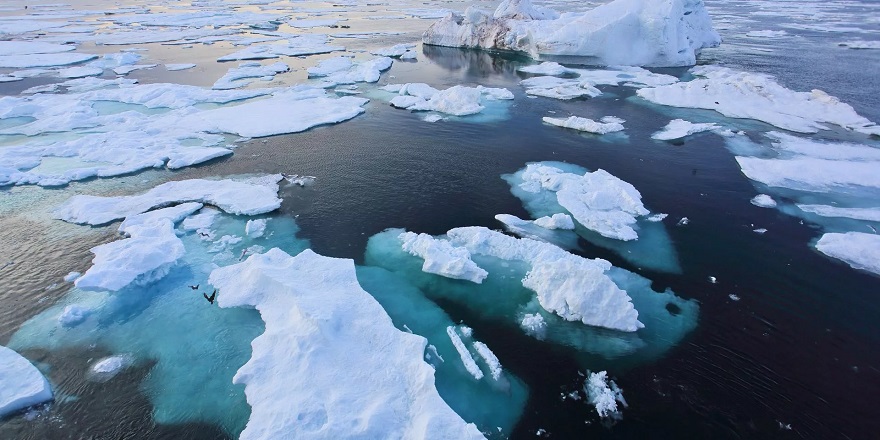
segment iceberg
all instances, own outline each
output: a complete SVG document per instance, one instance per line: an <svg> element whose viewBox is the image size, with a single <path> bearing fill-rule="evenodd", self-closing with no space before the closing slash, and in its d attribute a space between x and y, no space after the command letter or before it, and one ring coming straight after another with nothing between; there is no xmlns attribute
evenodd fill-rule
<svg viewBox="0 0 880 440"><path fill-rule="evenodd" d="M442 400L434 385L434 370L422 359L427 343L425 338L397 330L379 303L359 286L353 261L323 257L307 249L294 258L275 247L264 254L251 256L243 263L214 270L208 281L219 289L218 300L221 307L255 307L266 324L265 332L252 341L252 357L235 375L232 382L245 385L245 393L253 411L240 439L281 438L293 434L298 438L385 437L406 438L469 439L484 438L475 425L467 423Z"/></svg>
<svg viewBox="0 0 880 440"><path fill-rule="evenodd" d="M433 24L423 35L423 43L431 45L504 50L522 52L535 58L545 55L557 55L589 57L591 64L604 65L661 66L693 66L701 49L718 46L722 40L712 27L712 22L702 0L615 0L586 12L558 14L546 8L533 6L530 0L504 0L492 14L471 7L463 14L452 13Z"/></svg>
<svg viewBox="0 0 880 440"><path fill-rule="evenodd" d="M861 133L880 135L880 126L857 114L851 106L820 90L808 92L797 92L782 86L770 75L746 72L718 66L701 66L690 69L690 73L696 76L694 80L650 88L644 88L637 91L638 96L653 103L671 106L714 110L728 117L755 119L793 132L812 133L830 128L824 124L832 124Z"/></svg>
<svg viewBox="0 0 880 440"><path fill-rule="evenodd" d="M0 345L0 418L28 407L49 401L54 397L51 388L45 377L26 359L11 349Z"/></svg>
<svg viewBox="0 0 880 440"><path fill-rule="evenodd" d="M826 233L816 242L816 249L830 257L838 259L856 269L860 269L880 275L880 235L860 232L848 232L846 233Z"/></svg>

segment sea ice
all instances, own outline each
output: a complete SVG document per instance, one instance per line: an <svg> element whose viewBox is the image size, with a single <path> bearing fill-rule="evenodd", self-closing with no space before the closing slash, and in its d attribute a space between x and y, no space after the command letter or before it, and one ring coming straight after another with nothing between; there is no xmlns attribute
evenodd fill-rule
<svg viewBox="0 0 880 440"><path fill-rule="evenodd" d="M759 207L766 208L772 208L777 206L777 202L770 196L765 194L759 194L750 200L751 204Z"/></svg>
<svg viewBox="0 0 880 440"><path fill-rule="evenodd" d="M455 86L439 91L425 84L419 83L410 83L399 86L386 86L384 90L393 92L396 88L398 95L391 102L392 106L417 111L432 111L457 116L464 116L479 113L485 109L485 105L488 101L509 100L514 98L513 94L507 89L498 88Z"/></svg>
<svg viewBox="0 0 880 440"><path fill-rule="evenodd" d="M252 220L248 220L245 227L245 234L252 238L258 238L264 235L267 223L267 219L254 219Z"/></svg>
<svg viewBox="0 0 880 440"><path fill-rule="evenodd" d="M133 363L131 356L127 355L115 355L101 359L93 364L91 366L89 371L91 379L96 381L103 382L110 380L122 370L126 368Z"/></svg>
<svg viewBox="0 0 880 440"><path fill-rule="evenodd" d="M171 71L176 71L187 70L196 67L196 64L192 63L174 63L170 64L165 64L165 66L166 70Z"/></svg>
<svg viewBox="0 0 880 440"><path fill-rule="evenodd" d="M473 345L488 367L492 377L496 381L500 379L503 370L500 361L486 344L476 340Z"/></svg>
<svg viewBox="0 0 880 440"><path fill-rule="evenodd" d="M525 314L522 319L520 325L527 333L536 337L542 339L546 331L547 326L546 322L540 314L535 313L533 314Z"/></svg>
<svg viewBox="0 0 880 440"><path fill-rule="evenodd" d="M594 405L599 416L603 418L611 416L612 417L619 415L618 402L626 408L627 404L622 395L622 391L613 380L608 380L606 371L600 371L602 372L590 373L584 387L588 397L590 404Z"/></svg>
<svg viewBox="0 0 880 440"><path fill-rule="evenodd" d="M562 118L542 117L543 122L560 127L597 134L604 134L623 131L625 126L615 120L609 120L604 118L599 122L586 118L571 116L568 118Z"/></svg>
<svg viewBox="0 0 880 440"><path fill-rule="evenodd" d="M66 66L80 63L97 58L98 55L68 52L66 53L33 54L17 55L0 55L0 68L26 68Z"/></svg>
<svg viewBox="0 0 880 440"><path fill-rule="evenodd" d="M242 63L239 67L229 69L226 74L215 82L211 89L220 90L224 90L237 88L246 86L252 82L254 78L274 78L275 75L289 71L290 67L286 64L282 62L277 62L273 64L264 66L256 62L250 62L248 63Z"/></svg>
<svg viewBox="0 0 880 440"><path fill-rule="evenodd" d="M434 385L434 370L422 359L427 343L425 338L397 330L380 305L359 286L352 261L323 257L307 249L294 258L276 248L264 254L251 256L245 262L213 271L209 280L219 291L218 300L221 307L255 307L266 324L266 332L254 339L251 359L236 373L232 382L245 385L245 393L252 408L250 419L240 439L282 438L296 432L298 438L378 437L423 438L484 438L475 425L464 422L441 398ZM286 371L283 376L272 371Z"/></svg>
<svg viewBox="0 0 880 440"><path fill-rule="evenodd" d="M562 213L557 213L550 216L544 216L533 221L535 225L548 229L556 229L571 230L575 229L574 223L572 219L569 215Z"/></svg>
<svg viewBox="0 0 880 440"><path fill-rule="evenodd" d="M864 270L880 275L880 235L860 232L848 232L846 233L826 233L816 242L816 249L828 256L845 262L853 268Z"/></svg>
<svg viewBox="0 0 880 440"><path fill-rule="evenodd" d="M717 124L711 123L694 123L680 119L674 119L667 124L661 131L652 134L651 138L658 140L673 140L683 138L690 135L706 131L713 131L717 132L721 129Z"/></svg>
<svg viewBox="0 0 880 440"><path fill-rule="evenodd" d="M32 41L0 41L0 56L39 54L49 54L73 51L77 47L74 45L66 45Z"/></svg>
<svg viewBox="0 0 880 440"><path fill-rule="evenodd" d="M714 110L728 117L756 119L787 130L804 133L814 133L828 128L825 124L832 124L866 134L880 134L880 126L857 114L853 108L822 91L798 92L788 89L777 83L773 77L765 74L738 71L724 67L707 65L693 68L689 71L698 78L691 81L638 90L637 95L649 101L663 105Z"/></svg>
<svg viewBox="0 0 880 440"><path fill-rule="evenodd" d="M413 44L398 44L393 46L380 48L370 51L371 54L379 56L397 58L401 58L408 53L415 53L411 50L417 45Z"/></svg>
<svg viewBox="0 0 880 440"><path fill-rule="evenodd" d="M465 280L480 284L486 277L488 273L471 260L469 252L465 249L452 246L447 240L438 240L427 234L416 234L412 232L400 233L399 239L402 243L402 249L407 252L424 260L423 271L436 274L450 278Z"/></svg>
<svg viewBox="0 0 880 440"><path fill-rule="evenodd" d="M423 34L423 42L430 45L508 50L523 52L535 58L541 55L567 55L589 57L597 64L617 65L683 66L695 64L697 55L702 48L718 46L722 40L714 30L702 0L616 0L583 13L558 14L551 10L533 6L530 0L508 0L502 2L493 14L470 7L463 16L454 12L434 24Z"/></svg>
<svg viewBox="0 0 880 440"><path fill-rule="evenodd" d="M801 210L805 212L815 214L824 217L842 217L867 221L880 222L880 208L847 208L824 205L806 204L797 204L796 206Z"/></svg>
<svg viewBox="0 0 880 440"><path fill-rule="evenodd" d="M468 373L472 375L475 380L480 380L485 376L477 364L472 355L468 350L461 338L456 331L454 326L449 326L447 329L447 333L452 343L456 349L463 364Z"/></svg>
<svg viewBox="0 0 880 440"><path fill-rule="evenodd" d="M48 401L53 398L53 393L47 380L29 361L14 351L4 346L0 346L0 418L25 408Z"/></svg>
<svg viewBox="0 0 880 440"><path fill-rule="evenodd" d="M327 87L362 82L374 83L378 81L382 72L388 70L391 66L393 62L391 58L387 57L379 57L363 61L355 62L349 57L342 56L324 60L316 66L308 69L309 77L322 77L322 84Z"/></svg>
<svg viewBox="0 0 880 440"><path fill-rule="evenodd" d="M311 34L307 35L299 35L289 38L285 44L254 45L228 55L218 58L218 61L252 60L278 58L282 56L299 56L328 53L332 52L345 50L345 48L340 46L332 46L328 44L329 39L326 35L316 34Z"/></svg>
<svg viewBox="0 0 880 440"><path fill-rule="evenodd" d="M72 282L74 281L81 276L81 273L79 272L72 271L63 277L64 282Z"/></svg>
<svg viewBox="0 0 880 440"><path fill-rule="evenodd" d="M209 180L197 179L169 182L159 185L140 195L109 197L78 195L72 197L54 211L55 218L78 224L101 225L148 211L154 208L180 203L197 201L215 206L228 213L243 215L255 215L270 212L280 207L282 201L277 197L278 183L281 179L281 175L270 175L241 181L231 180Z"/></svg>

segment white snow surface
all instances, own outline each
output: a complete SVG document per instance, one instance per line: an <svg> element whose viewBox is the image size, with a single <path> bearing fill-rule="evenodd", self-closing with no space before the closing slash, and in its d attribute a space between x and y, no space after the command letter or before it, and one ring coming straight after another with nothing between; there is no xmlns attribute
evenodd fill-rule
<svg viewBox="0 0 880 440"><path fill-rule="evenodd" d="M543 117L542 121L551 125L597 134L604 134L623 131L625 127L620 123L615 121L605 122L605 119L599 122L586 118L571 116L568 118L563 118Z"/></svg>
<svg viewBox="0 0 880 440"><path fill-rule="evenodd" d="M229 69L226 74L215 82L211 89L220 90L224 90L237 88L246 86L252 82L254 78L271 78L280 73L288 72L290 68L286 63L278 62L264 66L256 62L242 63L239 67Z"/></svg>
<svg viewBox="0 0 880 440"><path fill-rule="evenodd" d="M845 262L853 268L864 270L880 275L880 235L857 232L849 232L845 233L825 233L816 244L816 249L830 257L838 259Z"/></svg>
<svg viewBox="0 0 880 440"><path fill-rule="evenodd" d="M618 403L622 404L625 408L627 404L622 395L622 391L613 380L608 380L606 371L602 371L595 373L590 373L585 385L585 390L590 404L594 405L599 416L603 418L619 413Z"/></svg>
<svg viewBox="0 0 880 440"><path fill-rule="evenodd" d="M374 83L378 81L382 72L387 70L392 66L393 60L389 57L378 57L367 60L355 62L351 58L344 56L325 59L317 65L308 69L309 77L318 77L323 78L322 83L327 87L363 82Z"/></svg>
<svg viewBox="0 0 880 440"><path fill-rule="evenodd" d="M131 237L121 240L112 242L92 248L91 251L95 256L92 261L92 266L74 283L80 290L91 290L118 291L132 283L141 284L152 282L165 276L171 268L186 253L183 243L174 231L174 225L169 219L160 219L148 224L129 226L126 231Z"/></svg>
<svg viewBox="0 0 880 440"><path fill-rule="evenodd" d="M74 53L68 52L66 53L49 53L45 54L39 53L35 54L13 55L0 55L0 68L26 68L66 66L80 63L97 58L97 55L80 53Z"/></svg>
<svg viewBox="0 0 880 440"><path fill-rule="evenodd" d="M382 89L400 95L391 100L391 106L417 111L432 111L457 116L464 116L479 113L485 108L483 104L487 101L504 100L510 100L514 98L513 94L508 90L503 88L490 88L481 86L471 87L459 85L440 91L426 84L420 83L409 83L407 84L386 86Z"/></svg>
<svg viewBox="0 0 880 440"><path fill-rule="evenodd" d="M295 36L288 39L285 44L254 45L225 56L218 58L219 61L254 60L278 58L282 56L299 56L328 53L332 52L345 50L345 48L340 46L333 46L328 44L329 40L328 35L318 34L305 34Z"/></svg>
<svg viewBox="0 0 880 440"><path fill-rule="evenodd" d="M402 245L402 249L414 256L424 259L422 270L427 273L431 273L450 278L470 281L479 284L487 277L488 273L474 262L466 249L453 246L446 240L437 239L427 234L418 234L411 232L404 232L399 235Z"/></svg>
<svg viewBox="0 0 880 440"><path fill-rule="evenodd" d="M324 257L307 250L293 257L274 247L264 254L251 255L245 262L214 270L208 281L218 289L219 306L256 308L265 323L266 331L252 342L252 357L233 377L233 383L244 384L247 400L252 408L250 419L240 438L244 440L289 437L293 432L298 439L344 438L481 439L482 435L474 425L464 422L441 398L434 385L434 369L423 360L427 341L422 337L397 330L384 310L357 282L353 261Z"/></svg>
<svg viewBox="0 0 880 440"><path fill-rule="evenodd" d="M689 71L700 78L689 81L651 88L644 88L637 91L638 96L654 103L671 106L714 110L728 117L755 119L787 130L804 133L815 133L829 128L826 124L832 124L862 133L880 135L880 126L857 114L851 106L820 90L808 92L797 92L780 85L771 75L739 71L723 67L706 65L693 68Z"/></svg>
<svg viewBox="0 0 880 440"><path fill-rule="evenodd" d="M468 350L461 338L455 330L455 326L447 326L447 333L461 360L466 370L477 380L481 380L484 376L483 372L476 363L472 355Z"/></svg>
<svg viewBox="0 0 880 440"><path fill-rule="evenodd" d="M661 131L652 134L652 139L661 140L673 140L683 138L690 135L706 131L713 131L720 130L721 127L713 123L694 123L680 119L674 119L667 124Z"/></svg>
<svg viewBox="0 0 880 440"><path fill-rule="evenodd" d="M570 55L590 57L598 64L609 65L665 66L685 66L695 64L697 55L702 48L718 46L721 41L720 36L715 32L702 0L615 0L586 12L558 14L545 8L533 6L530 0L504 0L492 14L471 7L462 15L453 13L433 24L423 35L423 43L432 45L507 50L522 52L536 58L541 55Z"/></svg>
<svg viewBox="0 0 880 440"><path fill-rule="evenodd" d="M557 168L543 164L528 164L522 176L524 181L520 186L525 191L536 193L543 189L555 192L558 203L570 213L576 221L586 228L594 231L605 237L627 241L638 239L638 234L633 227L638 217L650 214L641 201L641 194L630 184L601 169L594 172L587 172L583 176L565 172Z"/></svg>
<svg viewBox="0 0 880 440"><path fill-rule="evenodd" d="M766 194L759 194L750 200L750 203L756 206L764 208L772 208L777 206L777 202L770 196Z"/></svg>
<svg viewBox="0 0 880 440"><path fill-rule="evenodd" d="M0 417L25 408L48 401L54 397L47 379L29 361L14 351L4 346L0 346Z"/></svg>
<svg viewBox="0 0 880 440"><path fill-rule="evenodd" d="M609 262L599 259L590 260L570 253L554 245L526 238L519 239L481 227L466 227L449 230L447 234L449 242L454 246L466 249L473 255L484 255L506 260L522 261L531 265L531 269L523 280L523 286L536 292L539 303L545 310L555 313L568 321L580 321L584 324L631 332L643 327L627 293L616 285L606 273L612 266Z"/></svg>
<svg viewBox="0 0 880 440"><path fill-rule="evenodd" d="M497 357L486 344L480 341L475 341L473 345L477 352L481 356L488 367L493 380L499 380L503 371L502 365Z"/></svg>
<svg viewBox="0 0 880 440"><path fill-rule="evenodd" d="M270 212L280 207L281 199L277 197L278 183L283 177L279 174L264 176L242 180L212 180L196 179L168 182L157 186L142 194L129 196L103 197L87 195L74 195L53 212L54 217L71 223L95 225L103 225L113 221L149 211L154 208L188 202L198 202L215 206L228 213L242 215L255 215Z"/></svg>

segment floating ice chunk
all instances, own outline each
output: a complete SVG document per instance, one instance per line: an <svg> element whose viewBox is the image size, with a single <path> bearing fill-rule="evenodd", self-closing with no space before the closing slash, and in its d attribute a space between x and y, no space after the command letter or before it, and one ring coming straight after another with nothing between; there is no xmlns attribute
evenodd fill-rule
<svg viewBox="0 0 880 440"><path fill-rule="evenodd" d="M659 213L657 214L651 215L646 218L647 221L654 222L659 222L663 220L667 217L668 217L668 214L664 213Z"/></svg>
<svg viewBox="0 0 880 440"><path fill-rule="evenodd" d="M779 152L785 157L797 155L823 159L838 160L873 161L880 161L880 148L859 144L821 141L794 136L778 132L769 132L765 135L773 140L772 144L774 149Z"/></svg>
<svg viewBox="0 0 880 440"><path fill-rule="evenodd" d="M623 397L622 391L613 380L608 380L606 371L602 371L595 373L590 373L584 387L588 397L590 404L594 405L599 416L603 418L610 416L614 417L619 415L618 402L625 407L628 405Z"/></svg>
<svg viewBox="0 0 880 440"><path fill-rule="evenodd" d="M184 245L174 232L174 225L168 219L162 219L153 223L128 227L129 238L98 246L91 249L94 255L93 264L74 284L82 290L98 290L117 291L133 283L139 284L152 282L165 276L171 268L185 253Z"/></svg>
<svg viewBox="0 0 880 440"><path fill-rule="evenodd" d="M354 64L351 57L347 56L339 56L337 57L329 58L322 61L317 65L308 69L308 73L310 77L323 77L341 71L346 71L351 68Z"/></svg>
<svg viewBox="0 0 880 440"><path fill-rule="evenodd" d="M157 66L157 64L139 64L137 65L129 65L121 66L113 68L113 72L119 75L126 75L131 72L137 70L149 69L153 68Z"/></svg>
<svg viewBox="0 0 880 440"><path fill-rule="evenodd" d="M64 66L81 63L87 61L97 58L98 55L78 53L51 53L49 54L36 54L14 55L0 55L0 68L24 68L47 67Z"/></svg>
<svg viewBox="0 0 880 440"><path fill-rule="evenodd" d="M677 222L677 226L685 226L689 224L690 222L690 221L687 217L683 217Z"/></svg>
<svg viewBox="0 0 880 440"><path fill-rule="evenodd" d="M777 206L777 202L770 196L765 194L759 194L750 200L750 203L756 206L764 208L772 208Z"/></svg>
<svg viewBox="0 0 880 440"><path fill-rule="evenodd" d="M437 122L443 119L443 117L437 114L428 114L424 116L423 120L430 123Z"/></svg>
<svg viewBox="0 0 880 440"><path fill-rule="evenodd" d="M424 259L424 264L422 268L424 272L437 274L445 277L470 281L479 284L487 277L488 273L471 260L469 252L465 249L452 246L448 241L436 239L427 234L416 234L412 232L400 233L399 239L402 243L402 249L410 254Z"/></svg>
<svg viewBox="0 0 880 440"><path fill-rule="evenodd" d="M493 380L499 380L503 370L500 361L484 342L476 341L474 343L474 347L480 356L482 357L489 369Z"/></svg>
<svg viewBox="0 0 880 440"><path fill-rule="evenodd" d="M195 63L174 63L170 64L166 64L164 65L167 71L178 71L191 69L197 66Z"/></svg>
<svg viewBox="0 0 880 440"><path fill-rule="evenodd" d="M763 234L767 232L767 229L765 228L757 228L752 231L758 234Z"/></svg>
<svg viewBox="0 0 880 440"><path fill-rule="evenodd" d="M252 341L252 358L238 370L232 382L244 385L248 402L252 408L250 419L240 438L244 440L283 437L295 432L301 438L380 437L418 438L423 436L470 439L483 438L475 426L464 422L441 398L434 385L434 370L422 360L427 343L425 338L397 330L380 305L359 286L352 261L323 257L307 249L293 258L277 248L263 254L251 256L243 263L214 270L208 281L219 289L218 300L221 307L255 307L265 323L265 332ZM279 370L290 374L277 375Z"/></svg>
<svg viewBox="0 0 880 440"><path fill-rule="evenodd" d="M831 191L836 188L858 186L869 188L880 188L880 175L877 171L878 161L856 162L851 161L818 159L807 157L800 157L786 160L776 159L765 159L749 157L735 157L743 172L748 178L772 187L780 187L800 190L824 192Z"/></svg>
<svg viewBox="0 0 880 440"><path fill-rule="evenodd" d="M572 230L576 228L572 219L569 215L562 213L558 213L551 216L544 216L533 221L535 225L548 229L555 229Z"/></svg>
<svg viewBox="0 0 880 440"><path fill-rule="evenodd" d="M393 46L376 49L369 52L374 55L387 57L398 58L402 58L403 55L411 51L410 49L414 48L417 44L398 44Z"/></svg>
<svg viewBox="0 0 880 440"><path fill-rule="evenodd" d="M547 325L542 315L538 313L532 314L525 314L521 320L520 325L527 333L540 339L542 339L546 331Z"/></svg>
<svg viewBox="0 0 880 440"><path fill-rule="evenodd" d="M738 295L734 294L729 294L728 297L733 301L739 301L740 299L740 297Z"/></svg>
<svg viewBox="0 0 880 440"><path fill-rule="evenodd" d="M651 138L658 140L673 140L682 138L694 134L706 131L715 131L720 129L719 125L712 123L693 123L680 119L674 119L667 124L661 131L652 134Z"/></svg>
<svg viewBox="0 0 880 440"><path fill-rule="evenodd" d="M211 89L220 90L232 89L248 85L251 81L244 80L255 78L273 78L277 74L287 72L291 69L288 65L282 62L276 62L274 64L263 66L258 63L245 63L236 68L229 69L226 74L215 82Z"/></svg>
<svg viewBox="0 0 880 440"><path fill-rule="evenodd" d="M98 67L86 66L80 66L78 67L74 67L63 69L59 71L59 76L63 78L80 78L92 76L97 76L103 74L103 69Z"/></svg>
<svg viewBox="0 0 880 440"><path fill-rule="evenodd" d="M299 19L297 20L291 20L287 22L289 26L294 27L292 28L306 29L318 27L331 27L336 25L341 19Z"/></svg>
<svg viewBox="0 0 880 440"><path fill-rule="evenodd" d="M825 233L816 244L816 249L828 256L845 262L853 268L864 270L880 275L880 235L856 232L848 232L846 233Z"/></svg>
<svg viewBox="0 0 880 440"><path fill-rule="evenodd" d="M562 118L542 117L543 122L560 127L573 129L581 131L598 134L603 134L622 131L624 128L622 124L617 122L604 123L585 118L574 116L567 118Z"/></svg>
<svg viewBox="0 0 880 440"><path fill-rule="evenodd" d="M64 282L72 282L74 281L81 276L81 273L79 272L72 271L63 277Z"/></svg>
<svg viewBox="0 0 880 440"><path fill-rule="evenodd" d="M328 53L332 52L345 50L345 48L340 46L332 46L328 44L329 39L326 35L316 34L310 35L298 35L287 40L285 44L255 45L225 56L218 58L218 61L254 60L277 58L281 56L299 56Z"/></svg>
<svg viewBox="0 0 880 440"><path fill-rule="evenodd" d="M833 124L866 134L880 134L880 126L857 114L853 108L822 91L798 92L785 88L768 75L744 72L717 66L700 66L691 69L691 74L701 77L691 81L638 90L636 94L649 101L663 105L714 110L728 117L756 119L794 132L814 133L829 128L823 124Z"/></svg>
<svg viewBox="0 0 880 440"><path fill-rule="evenodd" d="M339 123L351 119L365 111L363 107L369 100L356 97L329 98L322 89L292 89L282 92L276 92L273 97L243 104L215 109L192 114L186 123L200 131L233 133L245 137L260 137L301 132L319 125ZM284 115L277 118L265 118L270 115Z"/></svg>
<svg viewBox="0 0 880 440"><path fill-rule="evenodd" d="M89 308L74 304L65 307L58 317L58 322L63 327L73 327L82 323L92 314L92 310Z"/></svg>
<svg viewBox="0 0 880 440"><path fill-rule="evenodd" d="M695 64L696 56L701 48L718 46L722 40L714 30L702 0L616 0L583 13L567 13L560 16L550 9L533 7L529 0L512 0L502 2L492 16L480 11L470 10L466 16L453 13L433 24L423 35L423 43L432 45L507 50L523 52L533 57L541 55L570 55L590 57L598 64L614 65L686 66Z"/></svg>
<svg viewBox="0 0 880 440"><path fill-rule="evenodd" d="M397 97L391 100L392 105L399 108L403 108L415 111L432 111L457 116L473 115L480 112L486 107L483 105L486 101L507 100L513 99L513 94L507 89L497 88L456 86L440 91L423 83L411 83L400 86ZM394 90L397 86L390 87L386 86L385 90Z"/></svg>
<svg viewBox="0 0 880 440"><path fill-rule="evenodd" d="M823 205L797 204L798 208L803 211L825 217L842 217L860 220L880 222L880 208L846 208Z"/></svg>
<svg viewBox="0 0 880 440"><path fill-rule="evenodd" d="M641 202L641 195L633 186L600 169L592 173L588 172L581 176L565 172L558 168L540 163L528 164L522 175L523 182L520 186L527 191L536 192L544 189L555 193L559 205L566 209L581 225L606 237L627 241L637 239L638 235L631 225L636 224L636 217L650 214Z"/></svg>
<svg viewBox="0 0 880 440"><path fill-rule="evenodd" d="M567 68L555 62L544 62L540 64L522 67L516 70L522 72L540 75L556 76L560 76L576 72L574 70Z"/></svg>
<svg viewBox="0 0 880 440"><path fill-rule="evenodd" d="M447 329L447 333L452 343L458 352L461 360L466 370L477 380L480 380L485 376L468 350L464 343L456 332L454 326L449 326Z"/></svg>
<svg viewBox="0 0 880 440"><path fill-rule="evenodd" d="M96 362L91 366L89 371L91 379L96 381L103 382L110 380L122 370L134 363L132 357L128 355L114 355L102 359Z"/></svg>
<svg viewBox="0 0 880 440"><path fill-rule="evenodd" d="M149 211L131 216L127 216L118 228L119 232L128 234L131 227L135 226L139 226L155 222L163 219L168 220L175 224L179 222L202 208L204 204L196 202L188 202L173 206Z"/></svg>
<svg viewBox="0 0 880 440"><path fill-rule="evenodd" d="M184 231L189 231L206 230L210 228L220 213L218 210L211 208L203 208L198 214L192 215L183 220L181 227Z"/></svg>
<svg viewBox="0 0 880 440"><path fill-rule="evenodd" d="M750 31L746 33L746 37L757 38L777 38L786 36L789 34L783 30L776 30L778 31L770 30L760 30L758 31Z"/></svg>
<svg viewBox="0 0 880 440"><path fill-rule="evenodd" d="M526 93L530 95L545 97L556 99L567 100L583 97L596 97L603 93L590 82L577 79L573 80L569 79L563 79L550 76L542 76L524 80L520 82L526 89Z"/></svg>
<svg viewBox="0 0 880 440"><path fill-rule="evenodd" d="M843 46L852 49L880 49L880 41L848 41L844 42L838 43L839 46Z"/></svg>
<svg viewBox="0 0 880 440"><path fill-rule="evenodd" d="M228 213L243 215L255 215L273 211L281 206L281 201L277 196L280 175L272 175L246 181L224 180L207 180L197 179L167 182L156 187L141 195L110 197L101 197L86 195L77 195L72 197L54 211L54 217L72 223L95 225L103 225L119 219L145 212L156 207L192 201L214 205Z"/></svg>
<svg viewBox="0 0 880 440"><path fill-rule="evenodd" d="M53 396L49 383L41 373L26 359L14 351L4 346L0 346L0 418L16 411L51 400Z"/></svg>
<svg viewBox="0 0 880 440"><path fill-rule="evenodd" d="M267 219L254 219L252 220L248 220L245 227L245 234L252 238L258 238L264 235L267 223Z"/></svg>

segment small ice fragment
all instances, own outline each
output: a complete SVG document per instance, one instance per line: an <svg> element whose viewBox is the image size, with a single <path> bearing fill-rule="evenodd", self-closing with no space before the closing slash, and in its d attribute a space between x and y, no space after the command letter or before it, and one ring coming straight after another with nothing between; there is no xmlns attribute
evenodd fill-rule
<svg viewBox="0 0 880 440"><path fill-rule="evenodd" d="M92 310L76 304L66 306L58 318L58 322L64 327L73 327L85 321L91 313Z"/></svg>
<svg viewBox="0 0 880 440"><path fill-rule="evenodd" d="M759 229L755 229L752 231L759 234L763 234L767 232L767 229L765 228L757 228Z"/></svg>
<svg viewBox="0 0 880 440"><path fill-rule="evenodd" d="M245 231L246 235L252 238L257 238L262 237L266 229L267 219L255 219L251 220L248 220L245 227Z"/></svg>
<svg viewBox="0 0 880 440"><path fill-rule="evenodd" d="M646 218L647 221L654 222L659 222L668 217L668 214L664 213L659 213L650 216Z"/></svg>
<svg viewBox="0 0 880 440"><path fill-rule="evenodd" d="M689 219L686 217L682 217L677 223L678 226L684 226L689 224Z"/></svg>
<svg viewBox="0 0 880 440"><path fill-rule="evenodd" d="M604 418L610 416L615 416L619 415L618 402L625 407L628 405L622 395L622 391L613 380L608 380L606 371L602 371L597 373L590 373L587 381L584 387L588 397L588 401L595 407L600 417Z"/></svg>
<svg viewBox="0 0 880 440"><path fill-rule="evenodd" d="M72 282L79 278L82 274L80 272L72 271L63 277L64 282Z"/></svg>
<svg viewBox="0 0 880 440"><path fill-rule="evenodd" d="M467 326L463 325L458 328L463 337L469 338L472 337L473 332L471 328Z"/></svg>
<svg viewBox="0 0 880 440"><path fill-rule="evenodd" d="M500 377L503 370L499 360L486 344L479 341L474 342L474 346L477 351L484 360L490 371L492 378L497 381Z"/></svg>
<svg viewBox="0 0 880 440"><path fill-rule="evenodd" d="M132 361L131 357L127 355L116 355L104 358L93 364L90 369L90 378L95 381L104 382L111 379L123 369L131 365Z"/></svg>
<svg viewBox="0 0 880 440"><path fill-rule="evenodd" d="M728 294L729 298L733 301L739 301L740 299L740 297L738 295L734 294Z"/></svg>
<svg viewBox="0 0 880 440"><path fill-rule="evenodd" d="M526 314L523 318L520 324L523 329L529 334L539 339L541 339L546 331L547 324L541 314L536 313L534 314Z"/></svg>
<svg viewBox="0 0 880 440"><path fill-rule="evenodd" d="M768 195L764 194L760 194L752 198L750 202L754 205L763 208L772 208L777 206L777 202L773 198Z"/></svg>
<svg viewBox="0 0 880 440"><path fill-rule="evenodd" d="M709 276L708 278L709 282L713 284L717 284L717 278L713 276Z"/></svg>

